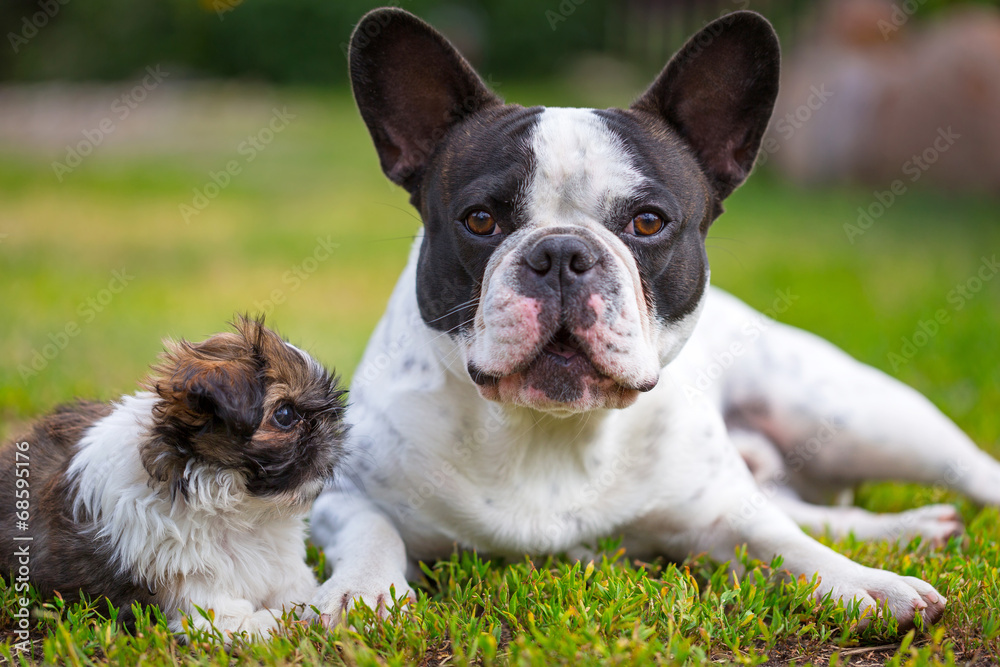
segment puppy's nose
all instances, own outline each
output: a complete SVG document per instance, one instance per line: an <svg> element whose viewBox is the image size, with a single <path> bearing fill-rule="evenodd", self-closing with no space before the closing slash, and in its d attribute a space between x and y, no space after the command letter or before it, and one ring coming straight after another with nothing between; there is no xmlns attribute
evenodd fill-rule
<svg viewBox="0 0 1000 667"><path fill-rule="evenodd" d="M565 279L571 279L586 273L592 269L597 262L597 256L585 242L577 236L568 234L556 234L543 237L526 253L525 260L529 267L541 277L547 276L552 273Z"/></svg>

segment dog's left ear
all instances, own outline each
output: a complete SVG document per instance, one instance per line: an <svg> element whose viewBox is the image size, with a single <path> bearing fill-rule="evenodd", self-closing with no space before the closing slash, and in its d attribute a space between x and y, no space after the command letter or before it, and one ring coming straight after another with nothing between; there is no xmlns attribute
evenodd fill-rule
<svg viewBox="0 0 1000 667"><path fill-rule="evenodd" d="M394 182L405 187L412 195L416 194L428 160L436 147L456 123L479 110L502 102L486 86L470 65L444 37L429 25L406 11L395 8L382 8L370 12L362 18L352 35L350 49L350 74L354 95L362 117L372 136L384 173Z"/></svg>
<svg viewBox="0 0 1000 667"><path fill-rule="evenodd" d="M658 115L673 127L695 152L720 202L744 181L751 170L772 112L779 85L780 49L777 37L770 23L759 14L749 11L737 11L715 20L690 39L672 59L647 91L632 105L633 109Z"/></svg>

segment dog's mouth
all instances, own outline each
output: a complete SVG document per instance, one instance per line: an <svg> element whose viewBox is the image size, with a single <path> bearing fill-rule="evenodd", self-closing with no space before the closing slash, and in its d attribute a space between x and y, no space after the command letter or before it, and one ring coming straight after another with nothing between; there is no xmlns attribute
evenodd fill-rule
<svg viewBox="0 0 1000 667"><path fill-rule="evenodd" d="M647 386L635 387L615 377L593 361L587 342L582 340L562 324L524 361L507 372L498 373L485 371L472 361L467 366L469 374L484 398L550 411L557 414L580 412L596 408L620 408L629 406L640 393L651 389L655 382Z"/></svg>
<svg viewBox="0 0 1000 667"><path fill-rule="evenodd" d="M599 370L593 363L580 341L566 327L560 326L533 357L509 373L498 375L486 373L470 362L468 371L474 382L482 387L493 387L503 378L523 374L527 379L545 377L556 379L560 376L568 378L586 376L598 379L607 379L607 375Z"/></svg>
<svg viewBox="0 0 1000 667"><path fill-rule="evenodd" d="M556 363L569 367L576 357L580 356L587 357L582 349L578 340L565 328L560 328L548 343L542 347L541 355L549 355Z"/></svg>

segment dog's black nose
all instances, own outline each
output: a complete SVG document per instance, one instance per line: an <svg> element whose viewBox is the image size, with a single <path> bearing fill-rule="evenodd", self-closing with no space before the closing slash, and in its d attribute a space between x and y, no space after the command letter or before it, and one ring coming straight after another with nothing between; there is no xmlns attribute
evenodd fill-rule
<svg viewBox="0 0 1000 667"><path fill-rule="evenodd" d="M577 236L568 234L554 234L543 237L526 253L525 260L529 267L538 274L543 277L553 273L565 280L584 274L591 270L598 261L597 254L593 252L586 242Z"/></svg>

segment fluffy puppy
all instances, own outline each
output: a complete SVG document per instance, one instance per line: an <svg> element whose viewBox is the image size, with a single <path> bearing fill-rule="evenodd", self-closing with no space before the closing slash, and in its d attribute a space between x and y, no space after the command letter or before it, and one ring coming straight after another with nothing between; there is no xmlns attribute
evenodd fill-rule
<svg viewBox="0 0 1000 667"><path fill-rule="evenodd" d="M141 391L111 404L80 402L58 408L0 451L0 534L8 546L0 556L0 573L10 573L17 592L25 591L30 580L47 596L58 590L64 597L105 596L121 610L119 619L132 624L131 603L158 604L175 632L181 629L182 613L190 614L196 626L210 625L194 607L214 611L214 625L228 637L239 631L262 634L275 627L283 609L309 601L318 583L305 561L304 517L342 455L344 394L334 377L307 354L289 344L259 321L240 317L233 333L219 333L200 343L171 342Z"/></svg>

